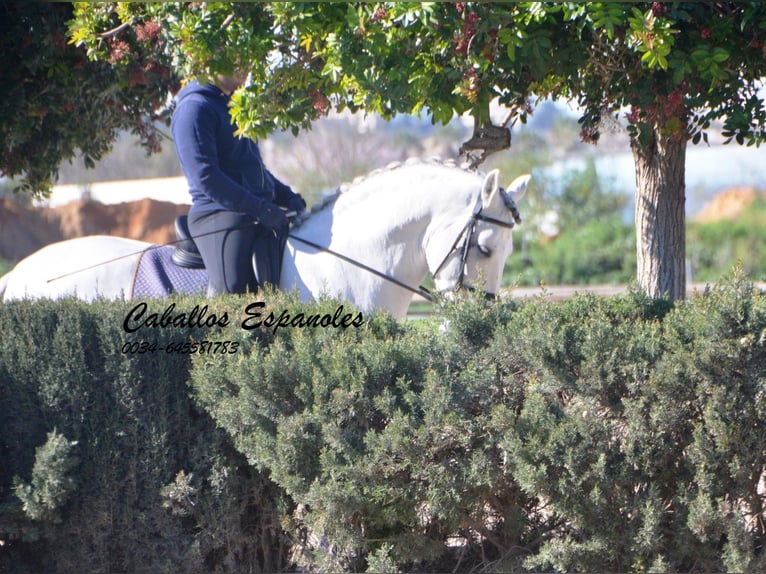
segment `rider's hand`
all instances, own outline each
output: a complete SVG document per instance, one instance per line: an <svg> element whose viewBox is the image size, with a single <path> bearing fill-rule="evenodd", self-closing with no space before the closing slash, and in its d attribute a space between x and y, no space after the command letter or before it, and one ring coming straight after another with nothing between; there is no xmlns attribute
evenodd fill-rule
<svg viewBox="0 0 766 574"><path fill-rule="evenodd" d="M285 206L288 212L295 212L299 214L306 210L306 203L300 194L296 194L288 200Z"/></svg>
<svg viewBox="0 0 766 574"><path fill-rule="evenodd" d="M268 229L275 231L285 227L288 225L288 221L284 211L275 205L265 201L257 217L257 222Z"/></svg>

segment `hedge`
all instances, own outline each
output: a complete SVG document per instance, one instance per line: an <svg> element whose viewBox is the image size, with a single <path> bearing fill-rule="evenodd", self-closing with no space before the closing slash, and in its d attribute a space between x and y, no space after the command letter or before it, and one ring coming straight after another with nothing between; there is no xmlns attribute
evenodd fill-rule
<svg viewBox="0 0 766 574"><path fill-rule="evenodd" d="M253 564L267 571L282 567L285 551L273 523L274 505L280 496L272 484L250 470L243 457L233 450L227 436L191 401L187 385L191 357L180 353L146 354L122 353L123 345L138 338L122 330L127 304L102 302L93 305L67 300L7 303L0 306L0 543L0 572L59 572L74 573L251 571ZM174 327L156 330L151 336L160 346L189 337L189 330Z"/></svg>
<svg viewBox="0 0 766 574"><path fill-rule="evenodd" d="M365 571L501 571L740 572L766 569L766 298L736 272L715 286L679 304L650 300L635 292L611 299L582 295L558 304L548 300L487 302L471 295L444 302L434 318L398 324L385 314L366 315L359 327L350 323L356 312L330 300L305 305L286 295L269 294L257 321L246 310L252 299L233 297L209 303L212 313L228 312L229 324L222 327L149 329L165 342L191 337L229 340L238 350L226 356L170 354L151 358L118 352L130 336L120 328L127 304L23 303L1 306L2 344L0 406L0 540L0 570L10 559L60 572L177 571L181 559L186 571L239 572L295 569ZM202 302L182 298L175 307L188 310ZM291 326L278 326L282 311L290 315ZM150 303L158 314L166 303Z"/></svg>

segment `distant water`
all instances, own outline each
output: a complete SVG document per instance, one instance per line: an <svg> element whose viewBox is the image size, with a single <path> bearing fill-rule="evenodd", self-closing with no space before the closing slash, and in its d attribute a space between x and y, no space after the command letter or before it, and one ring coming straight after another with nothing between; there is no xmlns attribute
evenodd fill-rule
<svg viewBox="0 0 766 574"><path fill-rule="evenodd" d="M703 208L716 194L729 187L736 186L752 186L766 191L766 148L749 148L736 145L690 145L687 149L686 177L687 183L687 215L692 216ZM95 183L87 185L68 185L54 186L52 197L43 203L50 205L58 205L80 198L86 188L93 199L106 203L116 203L149 197L183 204L189 202L188 187L183 176L153 179ZM635 190L635 179L633 159L630 151L620 153L593 155L599 176L613 183L616 189L624 192L632 198ZM570 170L584 169L586 158L575 158L558 162L541 170L544 174L554 178ZM626 220L632 220L633 204L632 199L626 211Z"/></svg>
<svg viewBox="0 0 766 574"><path fill-rule="evenodd" d="M716 195L727 188L737 186L750 186L766 191L766 148L749 148L736 145L699 145L695 146L690 144L687 149L686 166L686 191L687 197L686 208L687 216L692 216L698 212ZM623 191L633 197L635 189L635 174L632 154L627 152L610 155L595 155L594 160L599 177L612 182L617 190ZM585 158L579 158L559 162L543 170L545 174L555 177L570 170L581 169L585 166ZM633 202L631 201L629 219L632 219Z"/></svg>
<svg viewBox="0 0 766 574"><path fill-rule="evenodd" d="M86 196L95 201L106 204L112 204L139 200L147 198L181 204L190 204L190 198L186 181L184 177L167 177L159 178L97 182L88 184L70 184L53 186L51 197L38 203L53 207L81 199Z"/></svg>

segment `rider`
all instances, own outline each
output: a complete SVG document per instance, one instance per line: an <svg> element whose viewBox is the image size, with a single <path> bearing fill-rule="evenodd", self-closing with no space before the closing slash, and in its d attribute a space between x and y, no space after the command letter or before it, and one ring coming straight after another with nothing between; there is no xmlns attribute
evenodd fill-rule
<svg viewBox="0 0 766 574"><path fill-rule="evenodd" d="M285 212L278 206L285 207L287 211L302 212L307 205L302 197L270 173L264 166L257 143L250 139L237 137L229 113L230 94L241 85L245 78L241 75L222 76L204 86L193 80L179 92L172 122L172 130L177 155L189 186L192 202L188 218L189 228L208 271L208 294L255 292L258 282L277 285L281 242L285 238L288 222ZM264 266L258 261L258 278L254 273L251 258L254 247L258 258L272 259Z"/></svg>

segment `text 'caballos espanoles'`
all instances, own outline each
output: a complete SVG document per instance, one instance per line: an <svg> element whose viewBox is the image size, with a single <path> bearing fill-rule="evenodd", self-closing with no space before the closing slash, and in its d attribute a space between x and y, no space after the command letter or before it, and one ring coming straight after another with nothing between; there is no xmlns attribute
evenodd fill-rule
<svg viewBox="0 0 766 574"><path fill-rule="evenodd" d="M361 312L353 313L345 312L343 305L339 305L334 313L325 313L307 314L302 312L294 313L287 310L265 312L266 302L258 301L248 305L244 310L244 317L239 325L245 330L263 328L271 330L275 335L279 328L340 328L359 327L365 322ZM142 329L185 328L198 329L228 326L231 322L227 311L219 314L210 311L208 305L195 305L189 312L177 310L175 303L171 303L161 312L150 312L147 302L138 302L126 315L123 322L123 330L128 333L135 333Z"/></svg>

